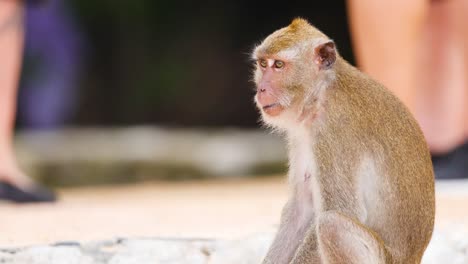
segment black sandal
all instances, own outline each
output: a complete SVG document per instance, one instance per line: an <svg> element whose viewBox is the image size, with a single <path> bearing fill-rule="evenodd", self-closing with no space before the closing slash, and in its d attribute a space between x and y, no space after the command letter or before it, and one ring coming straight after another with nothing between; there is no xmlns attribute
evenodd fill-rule
<svg viewBox="0 0 468 264"><path fill-rule="evenodd" d="M456 148L450 152L445 154L437 155L433 155L432 158L436 179L468 179L468 141L466 143Z"/></svg>
<svg viewBox="0 0 468 264"><path fill-rule="evenodd" d="M0 199L18 203L28 203L49 202L53 202L57 199L55 194L49 190L44 187L37 185L29 190L23 190L15 186L10 183L0 180Z"/></svg>

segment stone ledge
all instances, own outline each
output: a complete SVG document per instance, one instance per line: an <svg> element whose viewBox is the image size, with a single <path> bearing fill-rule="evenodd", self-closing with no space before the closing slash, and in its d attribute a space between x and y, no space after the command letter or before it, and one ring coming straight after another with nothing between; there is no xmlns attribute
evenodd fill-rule
<svg viewBox="0 0 468 264"><path fill-rule="evenodd" d="M173 129L154 127L131 127L129 128L70 128L57 131L19 132L16 138L16 148L22 165L31 176L48 185L57 186L67 186L133 182L147 180L167 180L190 179L251 175L272 174L286 171L286 153L284 144L279 137L260 130L218 129Z"/></svg>
<svg viewBox="0 0 468 264"><path fill-rule="evenodd" d="M259 263L272 237L269 233L237 241L218 241L206 239L151 239L147 238L123 239L117 239L109 241L81 244L73 242L59 243L47 246L36 246L17 249L0 249L0 263L15 264L116 264L124 263L129 264L161 263L170 264L180 264L184 263L191 264L220 264Z"/></svg>
<svg viewBox="0 0 468 264"><path fill-rule="evenodd" d="M64 242L46 246L34 246L22 248L0 249L0 263L11 264L121 264L152 264L156 263L175 264L259 264L272 240L274 234L260 234L241 240L234 241L201 239L153 239L147 238L117 239L109 241L85 243L81 244L76 242ZM447 231L436 230L422 262L424 264L437 264L444 263L461 264L468 263L468 234L454 229Z"/></svg>

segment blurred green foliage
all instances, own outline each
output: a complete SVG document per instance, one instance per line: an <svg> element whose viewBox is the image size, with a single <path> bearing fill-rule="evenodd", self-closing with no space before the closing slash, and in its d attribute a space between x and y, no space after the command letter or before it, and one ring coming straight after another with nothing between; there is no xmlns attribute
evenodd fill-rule
<svg viewBox="0 0 468 264"><path fill-rule="evenodd" d="M312 9L310 3L275 1L165 1L143 0L134 1L86 0L73 0L68 3L85 39L84 65L80 83L80 101L75 123L80 124L118 125L147 123L177 126L189 125L202 126L255 126L258 118L252 102L253 86L250 80L250 63L248 54L255 44L274 30L286 25L296 16L305 17L333 38L338 44L341 54L348 59L352 59L347 28L344 1L334 1L318 4Z"/></svg>

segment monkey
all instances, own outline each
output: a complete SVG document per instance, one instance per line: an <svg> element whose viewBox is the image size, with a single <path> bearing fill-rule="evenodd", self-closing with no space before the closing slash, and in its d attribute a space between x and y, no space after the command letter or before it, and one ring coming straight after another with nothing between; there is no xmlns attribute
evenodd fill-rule
<svg viewBox="0 0 468 264"><path fill-rule="evenodd" d="M278 231L263 261L264 264L309 264L313 263L406 264L420 263L424 252L431 238L434 225L435 205L434 174L427 144L419 126L407 108L385 87L357 69L340 56L333 40L302 18L296 18L289 25L274 32L263 40L253 51L255 93L254 100L264 124L283 135L287 141L289 165L288 175L289 197L282 211Z"/></svg>

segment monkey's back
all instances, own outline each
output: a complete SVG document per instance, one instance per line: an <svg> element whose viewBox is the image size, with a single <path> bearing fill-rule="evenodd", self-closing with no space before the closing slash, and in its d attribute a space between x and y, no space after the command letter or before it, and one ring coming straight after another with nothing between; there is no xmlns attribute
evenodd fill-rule
<svg viewBox="0 0 468 264"><path fill-rule="evenodd" d="M359 182L353 181L356 177L348 177L350 187L359 190L358 198L342 196L343 201L365 205L366 217L364 224L374 230L385 242L394 263L418 263L432 235L435 211L434 178L430 154L423 135L416 121L405 106L387 89L340 58L336 63L337 80L336 85L328 90L330 102L325 102L327 131L320 131L317 149L320 154L318 158L321 170L333 170L337 176L343 171L351 173L360 173L364 175ZM364 189L369 185L375 185L374 188ZM351 144L347 142L356 142L359 144ZM323 179L329 181L334 179Z"/></svg>

